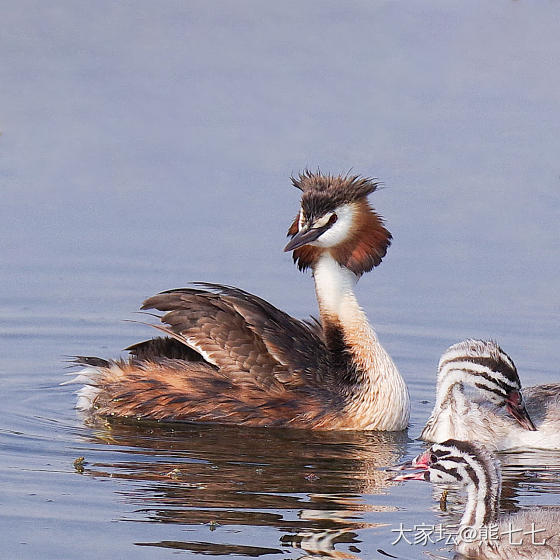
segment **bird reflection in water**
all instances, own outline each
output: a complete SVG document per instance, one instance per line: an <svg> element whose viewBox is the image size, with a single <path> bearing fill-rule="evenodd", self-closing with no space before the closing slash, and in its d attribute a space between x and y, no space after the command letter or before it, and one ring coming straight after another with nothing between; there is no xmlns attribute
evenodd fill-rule
<svg viewBox="0 0 560 560"><path fill-rule="evenodd" d="M364 496L382 494L394 483L382 468L398 462L404 457L408 437L400 432L313 432L293 430L264 430L218 426L109 423L94 425L93 441L111 444L106 448L95 448L96 458L87 460L83 475L135 481L125 490L126 502L140 506L126 521L142 521L188 525L193 532L193 542L177 541L151 542L146 528L146 540L137 545L188 550L208 555L238 555L254 557L273 554L285 554L287 546L301 550L302 555L333 558L360 558L360 531L388 525L391 521L375 514L395 509L365 501ZM244 531L250 534L250 544L237 544ZM230 535L236 544L225 542Z"/></svg>

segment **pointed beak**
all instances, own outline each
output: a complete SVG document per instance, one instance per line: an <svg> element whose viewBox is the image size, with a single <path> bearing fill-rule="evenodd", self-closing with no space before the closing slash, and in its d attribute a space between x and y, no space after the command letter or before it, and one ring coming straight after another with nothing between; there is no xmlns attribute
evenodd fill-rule
<svg viewBox="0 0 560 560"><path fill-rule="evenodd" d="M524 403L519 391L513 391L508 397L506 407L507 411L513 416L524 429L531 431L537 431L537 430L527 411Z"/></svg>
<svg viewBox="0 0 560 560"><path fill-rule="evenodd" d="M318 228L302 229L291 239L284 249L284 252L292 251L302 246L312 242L318 238L326 229L320 227Z"/></svg>
<svg viewBox="0 0 560 560"><path fill-rule="evenodd" d="M413 472L397 475L390 478L390 480L394 481L417 480L425 480L425 472L429 469L431 462L431 452L428 450L412 460L393 467L388 470L393 471L397 471L412 470Z"/></svg>
<svg viewBox="0 0 560 560"><path fill-rule="evenodd" d="M391 481L398 481L415 480L419 480L424 481L427 470L423 469L416 472L399 475L390 478Z"/></svg>

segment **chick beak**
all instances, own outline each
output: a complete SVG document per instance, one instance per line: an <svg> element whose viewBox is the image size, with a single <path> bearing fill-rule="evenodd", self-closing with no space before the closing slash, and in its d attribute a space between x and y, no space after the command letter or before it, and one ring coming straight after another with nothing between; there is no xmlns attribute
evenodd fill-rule
<svg viewBox="0 0 560 560"><path fill-rule="evenodd" d="M426 469L422 469L416 472L415 472L398 475L394 476L389 479L392 481L398 481L415 480L419 480L424 481L427 470Z"/></svg>
<svg viewBox="0 0 560 560"><path fill-rule="evenodd" d="M531 431L536 431L537 429L531 419L527 411L521 395L519 391L515 390L509 394L506 403L506 409L518 422L524 429Z"/></svg>
<svg viewBox="0 0 560 560"><path fill-rule="evenodd" d="M428 450L412 460L393 467L389 470L397 471L410 470L416 471L398 475L389 478L393 481L418 480L425 480L425 474L432 462L431 459L431 452Z"/></svg>

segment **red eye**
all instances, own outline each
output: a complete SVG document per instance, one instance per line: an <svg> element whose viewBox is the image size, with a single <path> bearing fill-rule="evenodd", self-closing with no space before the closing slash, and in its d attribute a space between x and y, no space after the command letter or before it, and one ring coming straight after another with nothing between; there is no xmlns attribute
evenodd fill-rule
<svg viewBox="0 0 560 560"><path fill-rule="evenodd" d="M334 212L330 217L327 224L330 226L334 224L337 220L338 219L336 214Z"/></svg>

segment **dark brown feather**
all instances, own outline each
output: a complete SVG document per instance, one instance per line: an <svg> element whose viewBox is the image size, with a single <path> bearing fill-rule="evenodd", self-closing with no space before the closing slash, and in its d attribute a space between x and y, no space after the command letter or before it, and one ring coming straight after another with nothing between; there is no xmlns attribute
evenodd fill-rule
<svg viewBox="0 0 560 560"><path fill-rule="evenodd" d="M180 359L188 361L202 361L203 359L201 355L187 346L172 338L166 337L158 337L137 343L125 348L135 360L145 361L149 360L154 361L161 359Z"/></svg>
<svg viewBox="0 0 560 560"><path fill-rule="evenodd" d="M279 380L297 385L322 385L328 368L328 359L324 343L314 330L306 324L291 317L265 301L240 289L214 284L199 284L211 291L188 288L161 293L145 301L142 309L155 309L168 312L161 318L172 330L196 341L196 345L214 361L219 368L240 380L247 376L253 384L255 379L266 385Z"/></svg>
<svg viewBox="0 0 560 560"><path fill-rule="evenodd" d="M293 251L292 257L294 262L297 266L300 271L303 271L313 266L317 261L321 255L326 250L321 248L310 245L304 245L298 248Z"/></svg>
<svg viewBox="0 0 560 560"><path fill-rule="evenodd" d="M98 368L102 368L109 367L111 362L105 359L97 357L87 356L74 356L69 360L73 365L82 366L90 366Z"/></svg>
<svg viewBox="0 0 560 560"><path fill-rule="evenodd" d="M278 383L273 374L282 370L282 366L273 359L267 351L262 339L249 329L243 317L238 313L218 294L197 290L183 289L157 295L148 299L144 304L143 309L152 308L167 312L162 318L162 322L166 323L172 331L190 341L194 350L202 352L206 360L218 367L223 374L243 384L260 386L270 389Z"/></svg>
<svg viewBox="0 0 560 560"><path fill-rule="evenodd" d="M306 170L297 178L292 178L292 184L303 191L301 204L306 219L319 217L343 204L357 201L365 198L376 190L379 184L373 179L356 175L336 176L328 174L314 173Z"/></svg>

